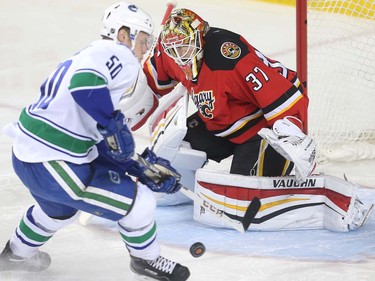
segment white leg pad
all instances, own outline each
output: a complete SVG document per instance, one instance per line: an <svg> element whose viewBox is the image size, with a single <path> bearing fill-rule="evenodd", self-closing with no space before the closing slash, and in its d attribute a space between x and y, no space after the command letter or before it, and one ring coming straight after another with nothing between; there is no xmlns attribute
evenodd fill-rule
<svg viewBox="0 0 375 281"><path fill-rule="evenodd" d="M293 230L304 229L327 229L332 231L343 232L349 231L353 218L357 216L357 212L354 207L356 186L346 181L330 176L310 176L304 181L299 183L294 177L257 177L237 175L199 169L196 174L195 192L216 207L235 219L241 219L252 198L256 196L261 199L262 206L249 229L259 231ZM194 205L194 219L198 222L213 226L224 227L220 220L203 209L199 204Z"/></svg>
<svg viewBox="0 0 375 281"><path fill-rule="evenodd" d="M327 197L326 200L326 210L327 215L325 217L324 224L325 228L334 231L346 232L350 230L354 230L364 225L366 221L371 213L374 204L363 204L356 195L356 193L358 186L345 180L330 176L325 176L326 180Z"/></svg>
<svg viewBox="0 0 375 281"><path fill-rule="evenodd" d="M146 77L142 69L139 72L137 81L133 89L130 89L121 99L119 104L119 108L124 114L126 118L128 127L130 127L132 131L139 129L147 120L150 115L154 112L158 105L158 99L154 93L148 85Z"/></svg>
<svg viewBox="0 0 375 281"><path fill-rule="evenodd" d="M180 183L184 186L193 191L194 191L195 181L195 174L196 170L202 167L206 163L207 159L206 153L204 152L192 149L187 142L182 142L182 144L179 148L175 154L175 158L171 161L171 165L181 174L181 179ZM187 203L192 201L180 192L172 194L157 194L157 202L158 206L166 206L182 204ZM167 160L169 155L164 155Z"/></svg>
<svg viewBox="0 0 375 281"><path fill-rule="evenodd" d="M176 87L172 94L167 95L160 100L160 105L150 118L149 125L151 142L150 146L157 155L170 161L172 166L181 174L181 184L194 191L195 179L195 171L206 163L207 159L206 153L192 149L188 142L183 141L187 131L186 123L188 103L188 96L184 87L181 84L180 87ZM191 202L191 200L181 193L178 192L173 194L155 194L158 206L176 205Z"/></svg>

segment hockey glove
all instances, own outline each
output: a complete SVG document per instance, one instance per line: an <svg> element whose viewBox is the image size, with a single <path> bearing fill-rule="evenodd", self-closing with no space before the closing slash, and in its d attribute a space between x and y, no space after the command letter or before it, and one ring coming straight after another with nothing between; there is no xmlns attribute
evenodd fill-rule
<svg viewBox="0 0 375 281"><path fill-rule="evenodd" d="M108 149L107 154L115 160L119 162L125 162L131 159L134 153L135 145L133 137L130 131L125 122L125 118L121 111L115 111L114 116L106 127L102 127L102 126L98 124L97 127L98 130L103 137L106 145Z"/></svg>
<svg viewBox="0 0 375 281"><path fill-rule="evenodd" d="M157 192L164 193L168 193L168 194L177 192L181 187L179 182L181 175L171 166L169 161L163 158L156 156L154 152L146 148L141 155L137 155L138 157L137 161L134 161L134 164L128 168L127 172L131 175L137 177L140 182L145 185L149 187L152 191Z"/></svg>
<svg viewBox="0 0 375 281"><path fill-rule="evenodd" d="M281 155L288 160L292 161L295 165L295 174L297 181L302 181L312 173L316 165L316 145L312 138L303 133L296 125L292 123L289 119L293 118L301 122L298 118L288 116L275 122L272 129L264 128L257 133L263 138Z"/></svg>

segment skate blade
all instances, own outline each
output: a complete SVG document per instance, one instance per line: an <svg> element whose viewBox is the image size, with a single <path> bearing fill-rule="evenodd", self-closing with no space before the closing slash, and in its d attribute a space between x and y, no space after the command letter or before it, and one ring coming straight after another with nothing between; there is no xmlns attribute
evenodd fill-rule
<svg viewBox="0 0 375 281"><path fill-rule="evenodd" d="M371 204L371 205L367 211L367 212L364 217L364 218L360 226L361 227L365 225L369 219L370 216L373 210L374 206L374 204Z"/></svg>
<svg viewBox="0 0 375 281"><path fill-rule="evenodd" d="M157 279L149 277L144 275L140 275L136 273L134 273L135 280L144 281L146 281L155 280L153 281L157 280Z"/></svg>

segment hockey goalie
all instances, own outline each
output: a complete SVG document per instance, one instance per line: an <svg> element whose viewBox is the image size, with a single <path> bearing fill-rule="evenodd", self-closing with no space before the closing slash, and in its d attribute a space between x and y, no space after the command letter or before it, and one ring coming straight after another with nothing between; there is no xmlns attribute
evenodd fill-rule
<svg viewBox="0 0 375 281"><path fill-rule="evenodd" d="M315 166L315 161L310 160L315 158L315 145L312 139L304 134L296 125L287 118L277 121L272 128L260 130L259 135L280 154L287 159L295 163L294 175L279 177L263 177L239 175L207 168L207 158L204 152L192 149L187 141L183 140L187 130L186 124L188 107L188 100L185 88L180 86L173 93L164 97L160 101L159 106L149 119L150 147L156 154L169 160L174 168L182 175L180 183L193 191L211 205L234 220L241 221L243 217L247 207L253 198L261 198L261 207L250 225L249 230L266 231L309 229L324 229L340 232L347 232L363 226L370 215L373 205L365 205L356 197L357 186L343 179L327 175L310 175ZM227 227L220 219L194 201L194 219L200 223L216 227ZM159 206L184 204L192 201L179 192L178 193L159 196L158 201Z"/></svg>

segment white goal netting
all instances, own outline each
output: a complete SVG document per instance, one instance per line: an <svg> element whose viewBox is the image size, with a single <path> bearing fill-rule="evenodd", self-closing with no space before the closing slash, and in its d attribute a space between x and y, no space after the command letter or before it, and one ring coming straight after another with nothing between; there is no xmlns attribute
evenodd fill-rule
<svg viewBox="0 0 375 281"><path fill-rule="evenodd" d="M309 134L316 140L319 150L319 161L329 160L344 161L351 161L361 159L375 159L375 0L348 0L344 1L308 0L308 33L308 94L310 99L309 116Z"/></svg>

